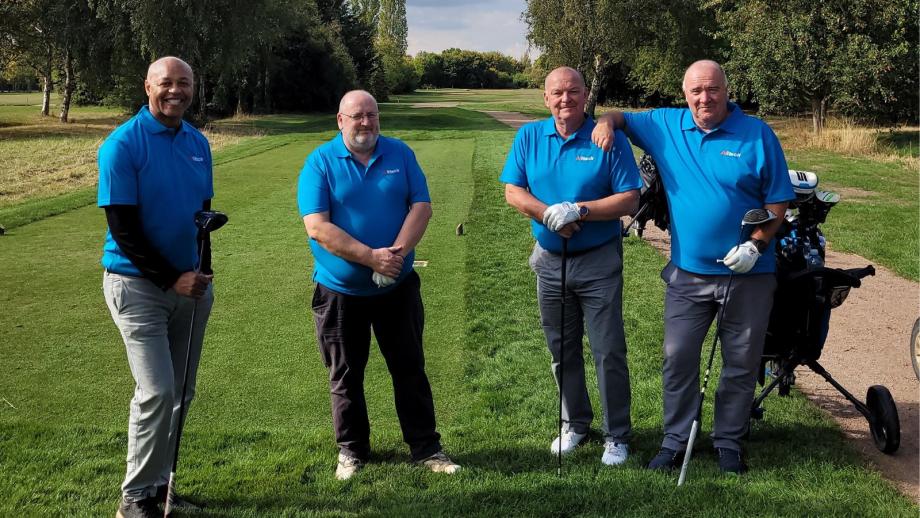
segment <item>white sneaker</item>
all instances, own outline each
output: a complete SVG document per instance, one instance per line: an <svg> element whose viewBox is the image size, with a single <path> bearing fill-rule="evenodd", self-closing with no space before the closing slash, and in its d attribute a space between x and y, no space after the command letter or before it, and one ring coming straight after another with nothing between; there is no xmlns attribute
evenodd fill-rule
<svg viewBox="0 0 920 518"><path fill-rule="evenodd" d="M359 459L347 455L339 452L338 461L335 473L335 478L342 481L350 479L357 472L364 467L364 462Z"/></svg>
<svg viewBox="0 0 920 518"><path fill-rule="evenodd" d="M587 433L577 433L570 430L565 430L561 437L562 449L562 453L565 454L569 453L586 437ZM558 455L560 447L560 438L556 437L551 444L551 452Z"/></svg>
<svg viewBox="0 0 920 518"><path fill-rule="evenodd" d="M628 444L606 441L604 445L604 452L601 460L603 464L612 466L624 464L628 457Z"/></svg>
<svg viewBox="0 0 920 518"><path fill-rule="evenodd" d="M455 473L461 469L461 466L455 463L445 454L441 451L429 457L418 462L432 471L436 473L444 473L451 474Z"/></svg>

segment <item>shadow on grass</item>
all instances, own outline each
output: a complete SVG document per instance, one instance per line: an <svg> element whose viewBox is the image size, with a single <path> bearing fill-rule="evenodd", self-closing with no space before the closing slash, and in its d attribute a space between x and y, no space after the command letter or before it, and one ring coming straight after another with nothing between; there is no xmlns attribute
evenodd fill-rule
<svg viewBox="0 0 920 518"><path fill-rule="evenodd" d="M878 141L881 145L889 147L899 155L913 157L920 157L920 139L918 139L918 132L915 130L891 130L886 132L880 132L878 135Z"/></svg>

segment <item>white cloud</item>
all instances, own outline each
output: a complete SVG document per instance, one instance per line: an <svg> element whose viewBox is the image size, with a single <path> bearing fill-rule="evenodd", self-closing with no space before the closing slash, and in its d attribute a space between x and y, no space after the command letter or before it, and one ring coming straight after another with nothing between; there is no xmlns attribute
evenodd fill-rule
<svg viewBox="0 0 920 518"><path fill-rule="evenodd" d="M420 51L438 52L453 47L469 50L486 51L498 51L519 59L528 49L526 34L527 28L520 16L526 6L524 0L468 0L449 2L433 0L407 0L408 42L408 52L413 55ZM538 53L531 49L532 56Z"/></svg>

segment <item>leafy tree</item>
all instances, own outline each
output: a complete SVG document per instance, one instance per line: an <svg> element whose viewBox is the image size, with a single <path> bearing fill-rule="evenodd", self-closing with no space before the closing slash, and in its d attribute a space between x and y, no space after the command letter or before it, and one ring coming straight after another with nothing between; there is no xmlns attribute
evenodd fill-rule
<svg viewBox="0 0 920 518"><path fill-rule="evenodd" d="M903 106L916 117L917 65L917 0L859 0L816 2L805 0L721 0L712 2L718 10L723 35L731 46L731 57L727 65L737 89L748 89L764 110L781 113L797 112L811 109L814 131L821 132L828 109L833 101L850 113L868 118L884 113L896 116L903 113Z"/></svg>

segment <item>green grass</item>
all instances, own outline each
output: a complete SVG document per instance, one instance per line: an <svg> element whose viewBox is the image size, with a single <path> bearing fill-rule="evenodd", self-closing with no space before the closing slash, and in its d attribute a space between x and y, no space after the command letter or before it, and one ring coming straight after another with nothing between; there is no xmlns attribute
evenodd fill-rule
<svg viewBox="0 0 920 518"><path fill-rule="evenodd" d="M438 114L420 116L388 107L382 123L414 148L429 179L435 214L416 255L430 265L420 269L426 306L426 360L445 448L465 469L456 476L435 475L409 464L392 403L392 389L380 354L372 353L367 378L374 456L369 468L345 484L332 480L335 455L325 370L319 358L310 315L310 256L295 204L296 177L307 153L332 134L326 121L276 117L264 122L268 136L230 148L217 159L215 208L229 213L231 222L213 237L216 299L199 374L199 390L188 421L179 473L181 489L211 504L204 516L581 515L694 515L701 516L796 515L916 516L918 508L863 464L834 423L800 396L767 399L767 420L755 430L750 450L753 473L740 479L720 476L710 455L695 458L688 486L677 489L674 478L641 469L660 441L661 256L637 239L626 242L624 307L633 391L634 455L624 468L602 468L598 437L566 460L566 477L558 478L548 446L555 428L556 397L537 311L533 276L525 263L532 242L525 219L505 205L497 177L514 133L477 114L445 109L444 118L460 128L433 126ZM100 516L114 512L124 468L127 405L133 388L121 341L101 297L99 257L105 225L102 210L86 206L25 225L0 239L1 357L5 368L0 381L0 516ZM466 234L457 237L452 230L465 220ZM711 406L707 404L705 430L710 430Z"/></svg>

